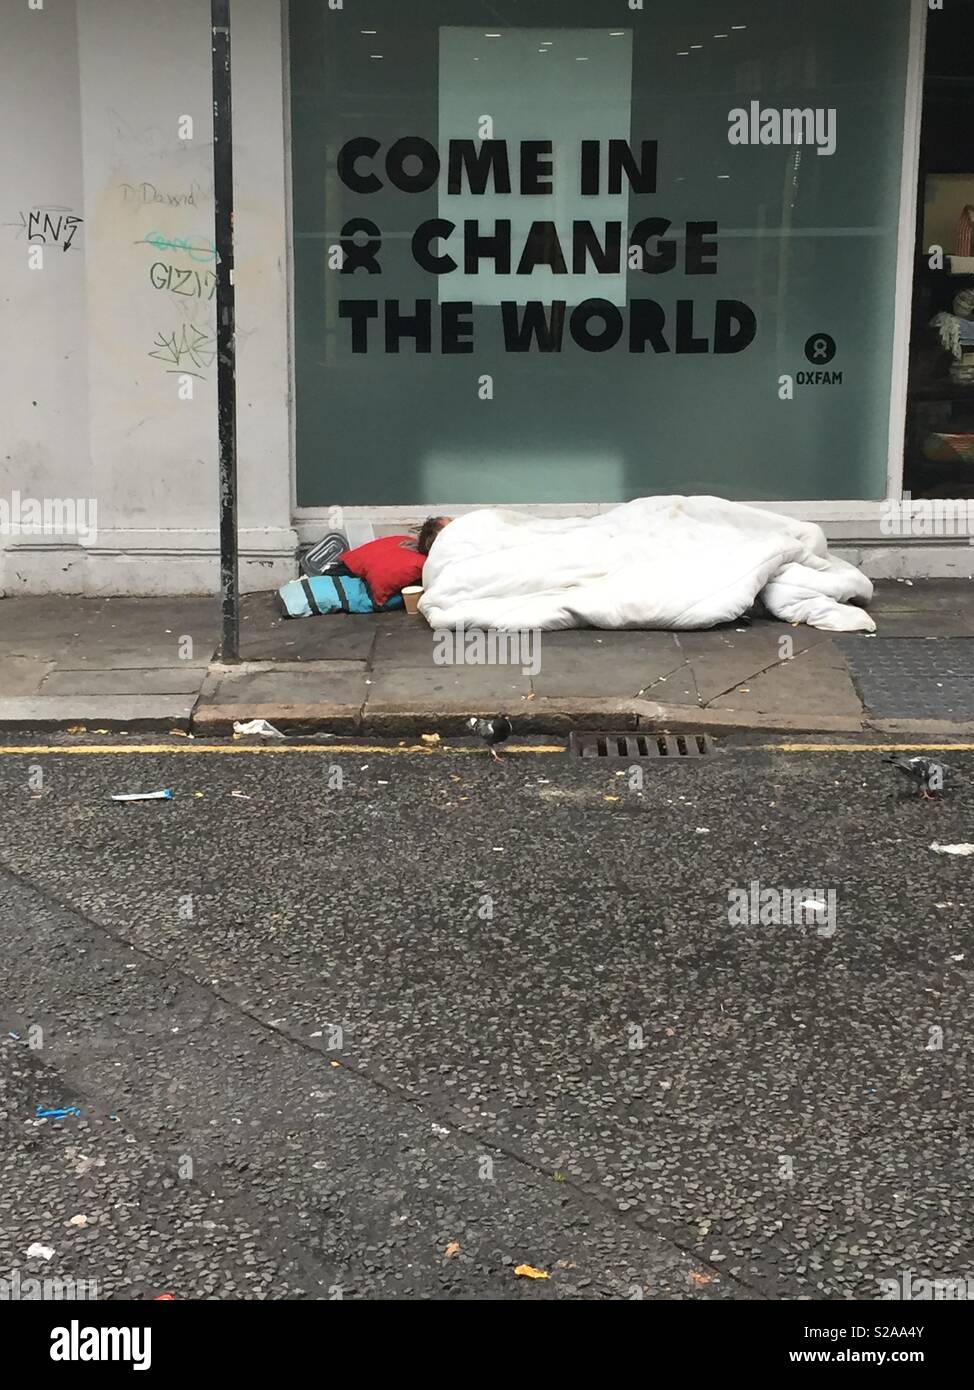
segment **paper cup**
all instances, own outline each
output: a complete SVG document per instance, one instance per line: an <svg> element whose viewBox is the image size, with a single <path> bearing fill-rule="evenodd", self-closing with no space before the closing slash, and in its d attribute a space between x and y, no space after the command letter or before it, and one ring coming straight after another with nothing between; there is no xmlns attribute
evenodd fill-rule
<svg viewBox="0 0 974 1390"><path fill-rule="evenodd" d="M406 612L413 615L417 614L419 602L424 590L422 586L407 586L401 591L403 598Z"/></svg>

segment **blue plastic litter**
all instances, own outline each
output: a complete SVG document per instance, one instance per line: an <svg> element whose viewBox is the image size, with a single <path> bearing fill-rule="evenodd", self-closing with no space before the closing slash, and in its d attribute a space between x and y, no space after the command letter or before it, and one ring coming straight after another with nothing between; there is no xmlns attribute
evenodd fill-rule
<svg viewBox="0 0 974 1390"><path fill-rule="evenodd" d="M72 1116L80 1117L81 1113L80 1109L74 1106L59 1108L46 1108L41 1105L37 1105L34 1115L38 1118L45 1118L62 1119Z"/></svg>
<svg viewBox="0 0 974 1390"><path fill-rule="evenodd" d="M112 800L118 802L143 801L150 800L169 800L173 799L173 793L172 789L166 789L159 791L142 793L116 794L111 796Z"/></svg>

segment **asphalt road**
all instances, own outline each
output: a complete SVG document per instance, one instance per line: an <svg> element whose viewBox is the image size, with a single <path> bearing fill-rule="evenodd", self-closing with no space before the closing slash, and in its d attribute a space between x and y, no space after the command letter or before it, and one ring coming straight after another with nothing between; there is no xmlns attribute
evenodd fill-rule
<svg viewBox="0 0 974 1390"><path fill-rule="evenodd" d="M522 754L495 768L479 753L303 752L0 755L0 1276L96 1280L100 1297L435 1298L877 1298L883 1278L974 1276L969 1139L971 1113L972 861L929 849L974 838L974 753L952 755L953 785L940 803L908 801L877 753L728 751L709 761L647 769L640 792L619 764L583 765L562 755ZM730 888L835 890L834 924L731 921ZM111 803L111 793L173 787L172 802ZM37 1120L37 1106L77 1106L81 1116ZM55 1250L50 1259L25 1254L34 1242ZM523 1263L552 1277L517 1276Z"/></svg>

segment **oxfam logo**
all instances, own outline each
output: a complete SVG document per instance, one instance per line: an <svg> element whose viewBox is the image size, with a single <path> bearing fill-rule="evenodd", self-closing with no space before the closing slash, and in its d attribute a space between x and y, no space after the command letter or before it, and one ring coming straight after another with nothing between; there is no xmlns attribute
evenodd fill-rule
<svg viewBox="0 0 974 1390"><path fill-rule="evenodd" d="M814 364L827 364L836 356L837 346L833 337L828 334L812 334L805 343L804 352L807 360Z"/></svg>

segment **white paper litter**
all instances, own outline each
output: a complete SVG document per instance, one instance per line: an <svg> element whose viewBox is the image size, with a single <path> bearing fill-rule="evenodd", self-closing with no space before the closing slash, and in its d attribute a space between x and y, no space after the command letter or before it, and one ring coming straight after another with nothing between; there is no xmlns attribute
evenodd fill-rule
<svg viewBox="0 0 974 1390"><path fill-rule="evenodd" d="M254 736L284 738L284 734L265 719L255 719L245 722L235 721L233 725L234 736Z"/></svg>
<svg viewBox="0 0 974 1390"><path fill-rule="evenodd" d="M35 1242L30 1245L27 1250L26 1255L28 1259L39 1258L48 1261L54 1256L55 1252L54 1248Z"/></svg>
<svg viewBox="0 0 974 1390"><path fill-rule="evenodd" d="M974 855L974 844L970 843L960 843L952 845L942 845L937 842L932 842L929 848L935 852L958 856L967 856Z"/></svg>

